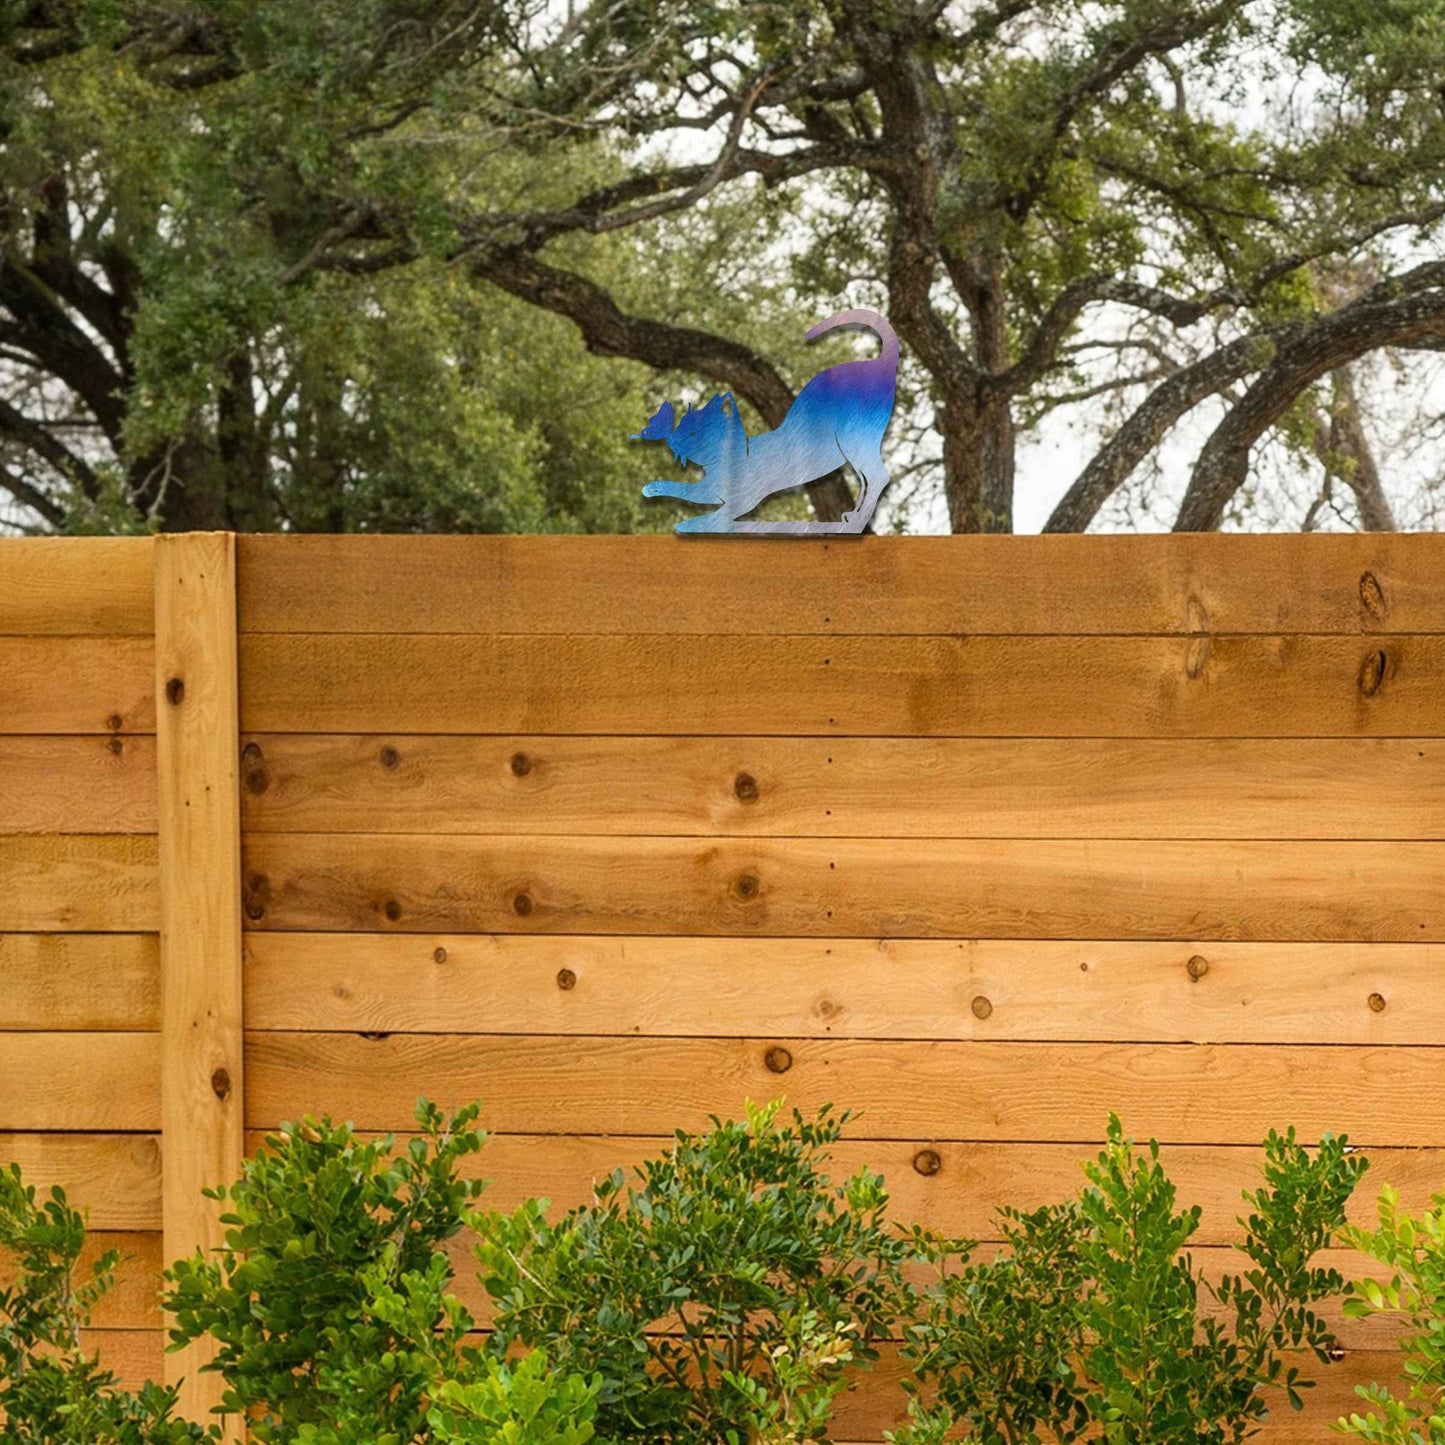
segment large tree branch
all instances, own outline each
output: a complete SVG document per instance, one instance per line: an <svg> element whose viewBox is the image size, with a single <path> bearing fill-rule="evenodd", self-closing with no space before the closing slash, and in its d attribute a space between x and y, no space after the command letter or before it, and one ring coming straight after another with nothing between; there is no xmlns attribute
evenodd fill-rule
<svg viewBox="0 0 1445 1445"><path fill-rule="evenodd" d="M586 277L544 263L525 249L476 252L470 262L473 273L524 300L570 319L578 328L589 351L597 355L630 358L657 369L693 372L725 386L754 406L770 429L782 424L795 395L768 361L737 342L695 329L680 327L625 313L607 291ZM820 520L839 520L854 502L841 476L835 476L824 489L811 488L809 494Z"/></svg>
<svg viewBox="0 0 1445 1445"><path fill-rule="evenodd" d="M9 437L43 460L71 481L81 486L88 496L95 497L99 490L99 483L91 467L62 443L39 422L25 415L7 401L0 397L0 436Z"/></svg>
<svg viewBox="0 0 1445 1445"><path fill-rule="evenodd" d="M1047 534L1086 531L1101 507L1129 478L1180 419L1200 403L1266 362L1274 347L1268 335L1252 335L1235 340L1162 382L1102 447L1058 503L1043 529Z"/></svg>
<svg viewBox="0 0 1445 1445"><path fill-rule="evenodd" d="M1445 263L1432 263L1376 288L1365 297L1306 328L1285 345L1214 430L1199 456L1175 524L1174 531L1213 531L1221 525L1228 504L1247 479L1252 448L1310 385L1371 351L1390 346L1408 347L1422 341L1437 344L1445 337L1445 291L1419 289L1430 272L1445 273ZM1377 299L1392 292L1400 299Z"/></svg>

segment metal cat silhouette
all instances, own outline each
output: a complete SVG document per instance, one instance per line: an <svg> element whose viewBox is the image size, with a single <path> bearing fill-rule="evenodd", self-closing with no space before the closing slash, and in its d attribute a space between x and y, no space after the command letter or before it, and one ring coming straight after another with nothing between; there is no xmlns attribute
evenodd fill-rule
<svg viewBox="0 0 1445 1445"><path fill-rule="evenodd" d="M880 448L894 408L899 345L895 332L882 314L854 308L830 316L806 332L809 342L834 329L856 327L872 330L882 343L878 357L840 363L818 373L805 385L776 430L748 437L731 392L718 394L700 408L687 408L679 418L668 400L630 440L664 441L679 463L702 469L696 480L656 480L643 487L643 496L673 498L714 508L681 521L674 530L681 534L731 534L807 536L863 533L890 478ZM854 470L860 489L856 504L839 522L747 520L748 516L767 498L825 477L846 463Z"/></svg>

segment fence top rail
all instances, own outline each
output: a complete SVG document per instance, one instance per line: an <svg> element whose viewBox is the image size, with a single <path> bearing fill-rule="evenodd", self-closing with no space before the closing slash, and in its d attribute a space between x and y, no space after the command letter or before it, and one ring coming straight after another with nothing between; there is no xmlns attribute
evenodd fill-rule
<svg viewBox="0 0 1445 1445"><path fill-rule="evenodd" d="M870 537L847 541L691 540L667 536L249 536L239 539L238 572L240 626L244 632L576 634L1108 634L1445 632L1445 535L1209 535Z"/></svg>

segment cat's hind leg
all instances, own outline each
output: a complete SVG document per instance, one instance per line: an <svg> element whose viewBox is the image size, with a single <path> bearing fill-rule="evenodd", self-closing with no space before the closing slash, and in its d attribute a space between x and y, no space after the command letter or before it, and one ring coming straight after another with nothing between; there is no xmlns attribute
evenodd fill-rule
<svg viewBox="0 0 1445 1445"><path fill-rule="evenodd" d="M889 472L877 448L871 448L864 457L848 456L847 460L859 481L860 491L856 505L843 515L842 521L860 532L869 525L882 493L891 480Z"/></svg>

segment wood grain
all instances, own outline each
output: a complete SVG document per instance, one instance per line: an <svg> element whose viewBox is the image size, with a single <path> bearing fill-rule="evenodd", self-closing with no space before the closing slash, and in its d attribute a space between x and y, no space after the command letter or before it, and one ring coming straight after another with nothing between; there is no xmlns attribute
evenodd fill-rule
<svg viewBox="0 0 1445 1445"><path fill-rule="evenodd" d="M148 638L42 637L0 637L0 734L84 734L151 733L155 725L153 693L153 642Z"/></svg>
<svg viewBox="0 0 1445 1445"><path fill-rule="evenodd" d="M251 927L285 930L972 938L1091 938L1429 942L1445 939L1445 845L1429 843L1260 842L645 838L347 836L343 844L321 834L257 834L245 838L246 915Z"/></svg>
<svg viewBox="0 0 1445 1445"><path fill-rule="evenodd" d="M1041 940L756 939L252 932L246 946L246 1026L251 1030L737 1037L776 1034L804 1037L1273 1043L1290 1042L1433 1044L1445 1036L1445 947L1432 945L1061 942Z"/></svg>
<svg viewBox="0 0 1445 1445"><path fill-rule="evenodd" d="M63 1187L71 1203L85 1212L90 1228L112 1231L159 1231L161 1227L160 1142L158 1134L0 1132L0 1164L17 1162L26 1181L46 1190L52 1185Z"/></svg>
<svg viewBox="0 0 1445 1445"><path fill-rule="evenodd" d="M0 539L0 635L67 634L117 636L148 636L153 630L151 563L153 543L150 538L74 538Z"/></svg>
<svg viewBox="0 0 1445 1445"><path fill-rule="evenodd" d="M157 938L150 934L96 934L18 933L0 935L0 1030L152 1030L159 1027L159 963Z"/></svg>
<svg viewBox="0 0 1445 1445"><path fill-rule="evenodd" d="M114 1268L113 1285L98 1301L90 1321L95 1328L110 1330L159 1330L163 1323L159 1300L162 1283L163 1258L160 1235L156 1233L117 1233L92 1229L87 1233L77 1266L77 1280L88 1278L95 1262L104 1254L114 1249L121 1257ZM0 1289L13 1284L16 1274L13 1256L0 1253Z"/></svg>
<svg viewBox="0 0 1445 1445"><path fill-rule="evenodd" d="M867 1119L857 1120L832 1151L829 1173L842 1180L865 1168L884 1176L891 1195L890 1214L902 1222L917 1222L951 1236L990 1241L998 1240L997 1207L1007 1204L1030 1209L1071 1196L1084 1183L1081 1162L1094 1156L1102 1142L1102 1120L1097 1139L1070 1144L961 1141L933 1136L883 1141L853 1136L866 1130ZM643 1161L664 1154L671 1140L624 1135L493 1133L480 1153L463 1162L460 1172L489 1181L484 1203L489 1209L512 1210L533 1196L550 1200L552 1217L591 1200L594 1183L619 1168L628 1174ZM1237 1244L1241 1239L1242 1191L1260 1186L1263 1155L1259 1146L1210 1146L1166 1144L1160 1155L1184 1205L1199 1204L1203 1212L1196 1243L1214 1246ZM1445 1149L1373 1148L1367 1151L1371 1166L1348 1208L1352 1223L1374 1225L1376 1197L1386 1182L1396 1188L1402 1209L1418 1212L1427 1207L1445 1175ZM248 1150L265 1148L265 1132L248 1132ZM396 1139L403 1148L411 1136L401 1130Z"/></svg>
<svg viewBox="0 0 1445 1445"><path fill-rule="evenodd" d="M291 635L245 635L241 647L243 729L253 732L543 733L1131 737L1445 735L1445 636L1069 637L920 636L916 637L698 636L523 636Z"/></svg>
<svg viewBox="0 0 1445 1445"><path fill-rule="evenodd" d="M1438 536L1375 535L1293 536L870 537L861 542L728 540L721 545L667 537L245 536L239 539L241 619L245 631L625 633L1018 633L1347 632L1445 630L1445 598Z"/></svg>
<svg viewBox="0 0 1445 1445"><path fill-rule="evenodd" d="M150 931L158 926L159 913L156 839L150 836L102 835L0 835L0 931Z"/></svg>
<svg viewBox="0 0 1445 1445"><path fill-rule="evenodd" d="M1435 739L1056 739L572 737L285 734L243 739L242 821L248 831L780 836L1423 839L1445 837L1445 746Z"/></svg>
<svg viewBox="0 0 1445 1445"><path fill-rule="evenodd" d="M267 1128L310 1111L376 1129L407 1127L419 1092L446 1106L482 1099L484 1125L500 1131L668 1135L674 1128L700 1128L713 1112L740 1118L745 1101L781 1097L807 1112L831 1101L861 1114L855 1133L875 1138L1088 1141L1099 1136L1112 1109L1137 1136L1181 1143L1251 1143L1293 1123L1307 1142L1327 1131L1346 1132L1360 1146L1434 1146L1445 1131L1445 1080L1436 1049L1362 1046L1142 1045L768 1039L741 1040L407 1035L369 1036L299 1033L248 1033L248 1127Z"/></svg>
<svg viewBox="0 0 1445 1445"><path fill-rule="evenodd" d="M163 1200L165 1251L173 1259L212 1251L224 1241L223 1205L203 1192L240 1175L244 1122L237 714L235 538L228 534L188 534L158 539L155 574L161 903ZM206 1418L221 1405L225 1384L200 1368L216 1355L216 1343L204 1338L166 1356L166 1383L180 1387L179 1407L190 1418ZM237 1419L224 1423L225 1439L239 1441L245 1432Z"/></svg>
<svg viewBox="0 0 1445 1445"><path fill-rule="evenodd" d="M5 1035L0 1050L0 1129L11 1131L157 1131L160 1125L160 1035L138 1032L33 1032Z"/></svg>
<svg viewBox="0 0 1445 1445"><path fill-rule="evenodd" d="M109 737L0 737L0 833L154 833L156 826L154 739L148 736L126 737L117 734Z"/></svg>

